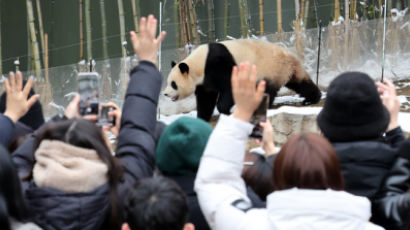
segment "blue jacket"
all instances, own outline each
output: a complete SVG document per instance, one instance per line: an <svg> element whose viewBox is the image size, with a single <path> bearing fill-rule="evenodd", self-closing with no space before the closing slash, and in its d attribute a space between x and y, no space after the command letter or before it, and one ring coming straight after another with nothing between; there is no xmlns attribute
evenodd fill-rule
<svg viewBox="0 0 410 230"><path fill-rule="evenodd" d="M153 176L155 145L156 109L162 81L162 77L152 62L141 61L139 65L131 71L131 77L124 101L120 132L118 138L116 156L124 171L124 178L118 183L118 196L122 205L130 188L140 179ZM34 221L46 230L68 230L81 229L86 230L99 229L103 226L109 212L108 191L107 184L103 185L95 190L87 193L70 194L48 188L38 187L32 182L25 181L23 185L23 191L30 208L35 211ZM26 177L30 174L35 163L34 155L35 133L13 153L13 159L18 169L19 177Z"/></svg>

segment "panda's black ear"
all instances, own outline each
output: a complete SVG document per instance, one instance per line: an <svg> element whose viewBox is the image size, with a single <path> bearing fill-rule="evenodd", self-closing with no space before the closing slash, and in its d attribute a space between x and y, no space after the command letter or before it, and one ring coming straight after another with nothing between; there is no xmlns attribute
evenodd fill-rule
<svg viewBox="0 0 410 230"><path fill-rule="evenodd" d="M173 68L176 64L176 62L175 61L171 61L171 67Z"/></svg>
<svg viewBox="0 0 410 230"><path fill-rule="evenodd" d="M187 64L182 62L183 63L181 63L177 66L179 67L182 74L187 73L189 73L189 68Z"/></svg>

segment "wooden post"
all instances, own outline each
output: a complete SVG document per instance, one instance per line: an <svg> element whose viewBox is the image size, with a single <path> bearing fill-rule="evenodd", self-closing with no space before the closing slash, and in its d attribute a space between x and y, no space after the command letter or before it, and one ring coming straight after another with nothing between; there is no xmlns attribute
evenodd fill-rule
<svg viewBox="0 0 410 230"><path fill-rule="evenodd" d="M135 0L131 0L132 9L133 13L133 17L135 29L136 34L137 33L139 32L138 21L138 17L137 8ZM139 9L139 4L138 7Z"/></svg>
<svg viewBox="0 0 410 230"><path fill-rule="evenodd" d="M43 55L43 65L45 61L44 58L44 51L45 53L44 46L45 46L44 41L44 32L43 25L42 14L40 0L36 0L36 4L38 17L39 27L40 33L41 47Z"/></svg>
<svg viewBox="0 0 410 230"><path fill-rule="evenodd" d="M213 0L207 0L208 2L207 6L208 12L208 38L209 42L214 42L215 40L215 29L214 12L214 4Z"/></svg>
<svg viewBox="0 0 410 230"><path fill-rule="evenodd" d="M230 1L228 0L224 0L224 39L227 39L228 34L229 30L229 25L230 9Z"/></svg>
<svg viewBox="0 0 410 230"><path fill-rule="evenodd" d="M40 77L41 75L41 67L39 51L38 42L37 42L35 25L34 20L33 8L32 1L30 0L26 0L27 8L27 14L29 19L31 44L32 49L34 57L34 63L35 67L36 77Z"/></svg>
<svg viewBox="0 0 410 230"><path fill-rule="evenodd" d="M85 16L86 26L87 44L87 61L90 61L92 58L92 34L91 25L90 6L90 0L85 0Z"/></svg>
<svg viewBox="0 0 410 230"><path fill-rule="evenodd" d="M282 0L277 0L277 31L278 33L282 33L283 32L282 23L282 9L281 4Z"/></svg>
<svg viewBox="0 0 410 230"><path fill-rule="evenodd" d="M81 61L82 60L84 59L84 47L83 49L84 43L83 25L83 0L79 0L79 24L80 44L80 48L79 53L80 53L79 57Z"/></svg>
<svg viewBox="0 0 410 230"><path fill-rule="evenodd" d="M197 23L196 13L195 8L196 4L193 4L193 0L188 0L188 6L190 14L190 19L192 31L192 34L195 46L200 44L200 39L198 34Z"/></svg>
<svg viewBox="0 0 410 230"><path fill-rule="evenodd" d="M100 0L100 12L101 18L102 34L103 58L106 60L108 60L108 50L107 46L108 42L107 37L106 18L105 9L105 5L104 0Z"/></svg>
<svg viewBox="0 0 410 230"><path fill-rule="evenodd" d="M260 35L263 36L264 34L264 20L263 5L263 0L259 0L259 17L260 31Z"/></svg>

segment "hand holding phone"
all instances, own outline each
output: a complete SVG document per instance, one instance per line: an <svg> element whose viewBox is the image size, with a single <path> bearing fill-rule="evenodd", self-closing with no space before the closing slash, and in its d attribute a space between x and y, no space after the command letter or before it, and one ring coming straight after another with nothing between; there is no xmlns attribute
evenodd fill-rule
<svg viewBox="0 0 410 230"><path fill-rule="evenodd" d="M269 104L269 95L264 93L262 101L258 107L255 111L250 120L250 123L254 125L255 126L251 134L250 135L251 138L262 139L263 135L263 127L261 126L260 125L261 122L265 122L266 120L267 115L267 111Z"/></svg>
<svg viewBox="0 0 410 230"><path fill-rule="evenodd" d="M85 72L87 73L79 73L78 78L78 91L80 95L79 111L81 116L88 115L97 115L99 112L99 80L98 82L99 77L98 73L94 72L89 72L91 73Z"/></svg>

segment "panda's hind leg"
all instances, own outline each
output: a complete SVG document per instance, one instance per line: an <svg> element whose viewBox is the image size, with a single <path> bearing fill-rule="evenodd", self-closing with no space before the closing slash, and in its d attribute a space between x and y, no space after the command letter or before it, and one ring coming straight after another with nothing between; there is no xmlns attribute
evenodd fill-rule
<svg viewBox="0 0 410 230"><path fill-rule="evenodd" d="M202 119L208 122L211 118L217 101L218 96L218 92L212 89L208 88L203 85L197 85L195 93L196 97L197 111L197 117Z"/></svg>
<svg viewBox="0 0 410 230"><path fill-rule="evenodd" d="M265 78L266 85L265 92L266 93L269 95L269 106L271 106L273 104L274 100L277 95L278 90L279 92L280 86L278 86L271 81L269 79Z"/></svg>

